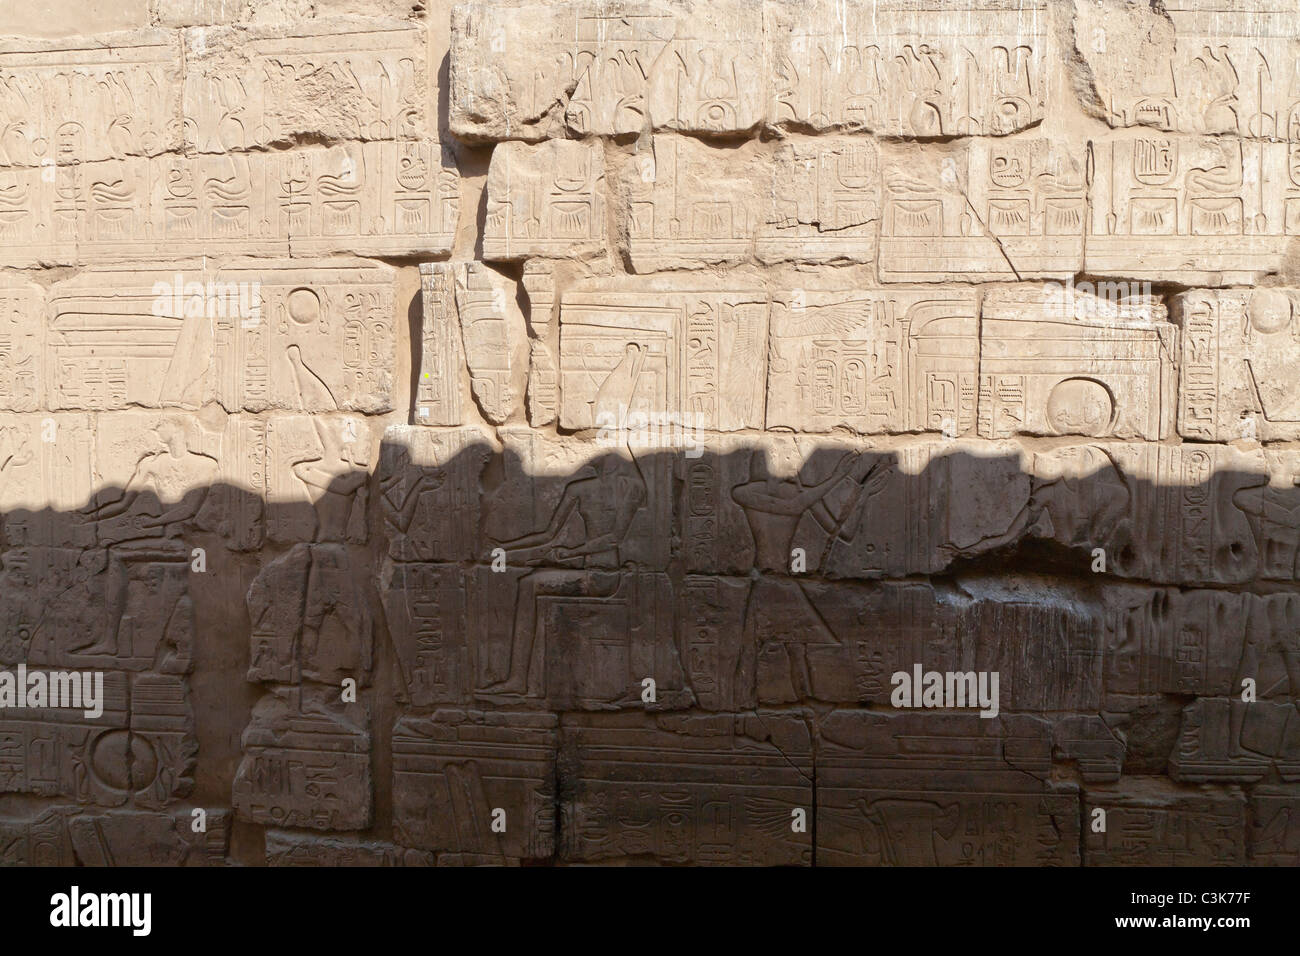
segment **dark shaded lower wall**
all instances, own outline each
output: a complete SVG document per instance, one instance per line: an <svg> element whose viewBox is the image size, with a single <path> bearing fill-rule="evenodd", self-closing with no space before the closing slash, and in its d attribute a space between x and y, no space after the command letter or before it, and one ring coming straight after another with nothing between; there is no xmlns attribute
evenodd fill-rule
<svg viewBox="0 0 1300 956"><path fill-rule="evenodd" d="M0 715L0 850L6 863L160 864L527 863L1071 865L1298 862L1300 837L1290 823L1300 802L1296 550L1289 514L1300 491L1268 487L1264 471L1216 470L1192 487L1139 479L1099 442L1052 448L1035 457L972 455L957 442L903 440L890 450L840 442L790 458L778 437L685 453L585 447L564 471L532 445L494 448L486 431L390 427L369 470L337 470L312 503L275 503L224 483L194 488L177 503L109 487L76 510L10 511L4 518L0 653L6 666L104 672L104 714L13 708ZM998 680L984 707L896 707L894 674L918 669ZM1244 679L1255 682L1257 701L1241 701ZM972 508L974 488L999 490Z"/></svg>

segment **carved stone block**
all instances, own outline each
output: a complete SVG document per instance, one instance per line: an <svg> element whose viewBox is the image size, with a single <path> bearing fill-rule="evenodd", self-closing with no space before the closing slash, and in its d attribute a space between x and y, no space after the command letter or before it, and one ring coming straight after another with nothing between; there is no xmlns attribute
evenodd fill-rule
<svg viewBox="0 0 1300 956"><path fill-rule="evenodd" d="M306 263L247 260L218 270L198 261L163 267L91 271L56 286L50 300L44 347L48 406L52 409L119 409L129 406L194 408L215 400L229 411L287 409L321 413L344 409L376 414L391 409L393 382L395 303L391 269L353 259Z"/></svg>
<svg viewBox="0 0 1300 956"><path fill-rule="evenodd" d="M604 203L604 162L601 144L555 140L536 145L505 143L494 149L488 176L488 205L483 244L483 257L487 260L512 260L536 256L553 257L580 257L604 251L607 242Z"/></svg>
<svg viewBox="0 0 1300 956"><path fill-rule="evenodd" d="M265 826L284 826L326 830L355 830L369 827L373 813L370 762L371 741L364 704L340 704L337 689L325 687L275 687L258 702L240 740L244 753L233 783L233 803L237 818Z"/></svg>
<svg viewBox="0 0 1300 956"><path fill-rule="evenodd" d="M974 0L945 7L920 7L895 0L864 6L836 6L828 0L813 2L780 0L764 4L770 83L770 122L786 128L811 130L860 129L888 136L927 138L1010 134L1038 123L1044 116L1050 46L1048 4L1042 1L1013 5Z"/></svg>
<svg viewBox="0 0 1300 956"><path fill-rule="evenodd" d="M883 190L879 266L884 281L927 282L1016 281L1035 278L1066 278L1082 270L1089 208L1088 184L1081 143L1037 137L973 140L955 146L901 143L882 148Z"/></svg>
<svg viewBox="0 0 1300 956"><path fill-rule="evenodd" d="M1300 167L1290 153L1296 147L1285 142L1210 136L1199 137L1147 132L1116 134L1089 144L1093 173L1089 202L1091 221L1086 246L1084 269L1090 274L1193 285L1254 285L1261 276L1277 271L1300 228Z"/></svg>
<svg viewBox="0 0 1300 956"><path fill-rule="evenodd" d="M1294 100L1300 75L1294 61L1294 11L1284 3L1261 0L1226 5L1218 0L1182 0L1157 9L1134 4L1074 2L1071 21L1074 52L1080 59L1086 81L1079 104L1114 127L1148 127L1160 130L1284 140L1296 117Z"/></svg>
<svg viewBox="0 0 1300 956"><path fill-rule="evenodd" d="M434 864L434 854L426 851L409 849L389 843L328 837L291 831L269 830L266 839L266 861L269 866L296 867L323 867L430 866Z"/></svg>
<svg viewBox="0 0 1300 956"><path fill-rule="evenodd" d="M980 313L980 433L996 439L1016 434L1074 435L1162 440L1172 432L1176 329L1165 320L1166 308L1149 295L1116 301L1090 293L1076 295L1073 286L1000 288L983 297Z"/></svg>
<svg viewBox="0 0 1300 956"><path fill-rule="evenodd" d="M821 721L817 768L818 804L818 861L837 865L972 865L976 866L1079 865L1079 806L1077 793L1049 785L1051 738L1049 724L1037 718L1005 716L990 720L977 717L837 710Z"/></svg>
<svg viewBox="0 0 1300 956"><path fill-rule="evenodd" d="M1253 290L1199 290L1178 295L1173 300L1174 313L1181 326L1182 337L1178 427L1183 438L1200 441L1289 440L1300 438L1300 396L1291 372L1298 347L1297 331L1300 327L1300 293L1286 289L1262 288Z"/></svg>
<svg viewBox="0 0 1300 956"><path fill-rule="evenodd" d="M808 865L812 853L810 831L795 828L796 810L811 818L812 785L811 744L806 724L798 717L774 713L623 717L618 720L565 719L562 766L572 771L562 795L564 816L562 858L568 862L636 861L697 864Z"/></svg>
<svg viewBox="0 0 1300 956"><path fill-rule="evenodd" d="M938 295L932 290L837 292L796 289L773 296L769 342L767 427L817 432L845 427L864 434L915 431L942 431L952 437L971 433L975 425L980 356L978 312L974 297L961 291Z"/></svg>
<svg viewBox="0 0 1300 956"><path fill-rule="evenodd" d="M465 861L499 864L552 857L556 830L556 719L555 715L443 710L428 718L408 717L400 719L393 729L393 773L394 829L400 844L464 857Z"/></svg>
<svg viewBox="0 0 1300 956"><path fill-rule="evenodd" d="M1084 863L1093 866L1239 866L1245 862L1245 803L1238 792L1226 791L1192 793L1173 786L1166 781L1146 779L1105 788L1089 787L1084 794L1083 815L1091 821L1095 808L1106 810L1106 831L1098 832L1089 827L1084 837Z"/></svg>
<svg viewBox="0 0 1300 956"><path fill-rule="evenodd" d="M451 28L450 123L453 134L475 140L563 138L565 134L619 136L653 128L723 135L755 129L764 120L766 83L763 44L763 7L747 3L627 4L604 2L592 4L527 5L508 9L484 2L453 7ZM531 25L527 33L517 30L522 19Z"/></svg>
<svg viewBox="0 0 1300 956"><path fill-rule="evenodd" d="M686 290L679 286L666 294L646 286L642 292L598 291L564 294L560 308L560 427L568 429L604 428L614 430L626 427L629 416L676 416L670 424L695 430L728 431L763 426L763 378L754 374L765 366L769 309L765 292Z"/></svg>

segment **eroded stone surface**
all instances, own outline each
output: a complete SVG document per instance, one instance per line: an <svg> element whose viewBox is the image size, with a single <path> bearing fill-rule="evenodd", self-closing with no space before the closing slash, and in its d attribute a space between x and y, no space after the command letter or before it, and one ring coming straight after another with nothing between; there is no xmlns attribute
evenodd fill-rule
<svg viewBox="0 0 1300 956"><path fill-rule="evenodd" d="M1261 0L1230 4L1217 0L1174 0L1156 7L1108 0L1080 0L1074 4L1072 26L1075 51L1085 67L1082 103L1094 114L1115 127L1145 126L1172 131L1234 135L1265 139L1296 139L1285 131L1295 119L1294 9L1284 2Z"/></svg>
<svg viewBox="0 0 1300 956"><path fill-rule="evenodd" d="M496 140L595 135L620 135L661 128L721 134L755 130L766 116L762 6L755 3L602 3L529 5L518 9L480 2L452 8L451 130L459 136ZM518 23L531 23L527 33L517 30Z"/></svg>

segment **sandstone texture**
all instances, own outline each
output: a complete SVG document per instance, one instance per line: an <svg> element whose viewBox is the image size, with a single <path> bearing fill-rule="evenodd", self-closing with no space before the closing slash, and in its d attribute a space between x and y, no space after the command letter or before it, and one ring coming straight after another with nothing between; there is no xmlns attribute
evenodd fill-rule
<svg viewBox="0 0 1300 956"><path fill-rule="evenodd" d="M0 863L44 865L444 866L533 864L1061 866L1300 865L1300 13L1293 0L951 0L562 0L267 0L48 0L0 13ZM49 695L7 697L5 674L97 675L97 714Z"/></svg>

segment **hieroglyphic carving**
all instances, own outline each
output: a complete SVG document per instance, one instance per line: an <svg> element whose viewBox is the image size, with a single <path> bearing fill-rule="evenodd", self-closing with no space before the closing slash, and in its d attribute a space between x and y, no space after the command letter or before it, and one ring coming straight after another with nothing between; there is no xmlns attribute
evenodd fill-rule
<svg viewBox="0 0 1300 956"><path fill-rule="evenodd" d="M177 810L172 815L124 810L85 814L80 807L57 806L31 817L0 819L0 858L5 865L58 866L220 866L228 864L230 811L217 809L205 810L205 832L195 832L191 825L194 818L189 810Z"/></svg>
<svg viewBox="0 0 1300 956"><path fill-rule="evenodd" d="M487 4L470 4L453 12L451 126L457 135L483 139L562 138L566 131L581 135L626 135L648 128L719 134L751 131L763 122L806 130L867 129L886 135L918 137L1004 135L1038 123L1044 114L1049 19L1045 2L1019 6L979 0L958 11L926 10L895 2L866 11L790 3L656 6L530 7L508 13ZM510 29L513 16L535 25L526 39Z"/></svg>
<svg viewBox="0 0 1300 956"><path fill-rule="evenodd" d="M564 4L505 9L488 3L472 3L452 9L450 123L453 134L473 139L524 139L563 138L567 131L579 135L623 135L649 128L705 133L728 133L755 129L765 113L762 6L755 4ZM526 34L516 28L521 16L531 24Z"/></svg>
<svg viewBox="0 0 1300 956"><path fill-rule="evenodd" d="M243 756L234 780L233 803L237 818L267 826L287 826L326 830L354 830L368 827L372 817L372 791L370 783L370 735L363 725L365 710L362 704L340 704L336 687L275 687L256 704L242 736Z"/></svg>
<svg viewBox="0 0 1300 956"><path fill-rule="evenodd" d="M467 702L471 691L476 647L470 638L466 609L466 588L463 569L459 565L389 561L384 564L380 587L388 626L404 685L403 697L416 707Z"/></svg>
<svg viewBox="0 0 1300 956"><path fill-rule="evenodd" d="M459 188L447 148L428 140L356 143L271 152L181 155L101 161L46 168L0 168L0 213L0 248L9 258L31 264L45 260L72 264L220 253L311 256L342 252L377 255L439 254L449 251L459 212Z"/></svg>
<svg viewBox="0 0 1300 956"><path fill-rule="evenodd" d="M475 427L433 430L393 424L385 432L378 469L378 487L389 554L396 560L442 561L456 562L484 556L479 539L479 513L482 505L480 475L495 445L488 433Z"/></svg>
<svg viewBox="0 0 1300 956"><path fill-rule="evenodd" d="M552 857L556 830L556 759L558 718L553 715L449 710L438 711L432 718L405 717L393 727L393 803L395 836L401 845L440 851L440 864L448 853L466 863L503 863ZM493 824L496 810L504 814L504 826L498 830Z"/></svg>
<svg viewBox="0 0 1300 956"><path fill-rule="evenodd" d="M976 303L972 294L909 290L831 292L796 290L773 295L767 395L767 427L792 427L801 431L827 431L840 426L865 434L911 431L941 431L953 437L974 431L979 353Z"/></svg>
<svg viewBox="0 0 1300 956"><path fill-rule="evenodd" d="M526 430L505 433L504 479L482 523L494 546L502 549L513 571L503 574L482 568L476 575L471 633L479 650L477 696L492 699L544 698L556 709L641 706L641 679L652 675L659 686L657 707L681 706L688 699L674 638L672 589L666 576L651 570L667 567L671 506L669 463L661 456L638 456L613 448L592 459L587 453ZM631 567L645 568L647 573L632 573Z"/></svg>
<svg viewBox="0 0 1300 956"><path fill-rule="evenodd" d="M184 32L186 144L202 152L234 152L310 139L335 140L416 140L436 129L434 85L430 72L427 32L409 21L372 16L361 23L355 20L307 19L291 28L221 27Z"/></svg>
<svg viewBox="0 0 1300 956"><path fill-rule="evenodd" d="M879 153L873 142L843 136L784 143L776 152L770 211L758 228L755 254L764 263L787 261L816 262L872 262L875 258L881 210Z"/></svg>
<svg viewBox="0 0 1300 956"><path fill-rule="evenodd" d="M683 604L686 654L692 686L705 710L788 703L796 699L889 706L894 685L891 676L920 664L926 670L999 672L1001 709L1013 711L1097 714L1101 708L1104 659L1100 610L1081 595L1055 589L1045 600L1029 600L984 581L963 581L964 596L957 598L925 584L806 581L797 597L791 585L769 580L750 589L740 580L699 575L689 577ZM1018 650L1030 634L1041 648L1031 661Z"/></svg>
<svg viewBox="0 0 1300 956"><path fill-rule="evenodd" d="M11 261L70 263L204 253L310 255L340 252L385 255L446 253L459 215L459 189L452 154L437 142L425 31L407 22L374 18L360 31L353 22L316 21L286 37L276 31L217 28L186 35L160 30L138 31L112 43L9 41L0 48L0 141L0 247ZM266 153L265 147L304 141L332 144Z"/></svg>
<svg viewBox="0 0 1300 956"><path fill-rule="evenodd" d="M1106 810L1106 828L1100 832L1091 827L1084 835L1087 865L1107 866L1160 865L1234 866L1245 863L1245 803L1239 794L1220 792L1191 793L1164 781L1147 779L1137 782L1123 782L1108 788L1090 787L1084 792L1084 816L1091 820L1094 807Z"/></svg>
<svg viewBox="0 0 1300 956"><path fill-rule="evenodd" d="M1106 687L1110 709L1126 709L1122 699L1160 693L1215 696L1231 693L1246 642L1258 640L1264 609L1257 597L1210 590L1181 591L1161 588L1112 588L1108 594L1106 668Z"/></svg>
<svg viewBox="0 0 1300 956"><path fill-rule="evenodd" d="M658 571L668 568L672 530L671 463L666 456L613 442L603 447L564 441L524 428L510 428L501 432L504 452L501 492L485 502L482 530L494 545L501 545L512 556L511 564L574 566L572 562L591 567L615 569L630 564Z"/></svg>
<svg viewBox="0 0 1300 956"><path fill-rule="evenodd" d="M822 0L815 2L774 2L764 5L770 79L770 123L808 130L865 129L879 134L920 138L1009 134L1038 123L1044 115L1049 38L1048 4L1040 0L1022 4L977 0L941 7L889 1L847 8Z"/></svg>
<svg viewBox="0 0 1300 956"><path fill-rule="evenodd" d="M1083 596L1062 589L1042 590L1030 601L987 580L963 581L962 596L950 595L928 584L812 582L805 589L824 626L839 636L840 647L811 649L810 656L822 699L888 705L893 688L891 676L921 663L923 670L996 672L1000 674L1000 710L1040 713L1077 711L1097 713L1101 705L1103 658L1100 615ZM1024 658L1018 650L1032 634L1038 650L1033 659Z"/></svg>
<svg viewBox="0 0 1300 956"><path fill-rule="evenodd" d="M996 439L1019 434L1073 435L1161 440L1172 432L1175 328L1165 321L1166 307L1147 296L1117 301L1070 292L1069 300L1058 290L1030 287L992 291L982 299L980 322L980 434Z"/></svg>
<svg viewBox="0 0 1300 956"><path fill-rule="evenodd" d="M103 672L103 714L91 718L82 710L34 708L15 711L0 721L0 791L63 796L108 807L130 803L145 809L161 809L190 791L197 748L186 680L181 676Z"/></svg>
<svg viewBox="0 0 1300 956"><path fill-rule="evenodd" d="M194 817L190 810L179 810L172 816L125 811L112 811L101 814L84 814L68 819L68 828L74 850L79 860L87 866L224 866L229 862L227 857L232 813L225 809L204 809L204 831L194 831Z"/></svg>
<svg viewBox="0 0 1300 956"><path fill-rule="evenodd" d="M1238 439L1289 440L1300 438L1300 392L1291 373L1295 356L1300 352L1300 293L1284 289L1263 288L1253 290L1191 291L1174 298L1174 313L1182 327L1179 432L1187 440L1230 441Z"/></svg>
<svg viewBox="0 0 1300 956"><path fill-rule="evenodd" d="M1285 0L1251 0L1233 4L1218 0L1170 0L1157 10L1134 6L1074 3L1074 42L1100 107L1093 111L1115 127L1138 126L1193 133L1230 134L1263 139L1287 139L1286 129L1300 105L1300 70L1294 54L1294 7Z"/></svg>
<svg viewBox="0 0 1300 956"><path fill-rule="evenodd" d="M556 300L554 264L545 260L530 260L525 263L522 280L527 300L525 316L529 337L529 374L527 390L528 422L535 428L553 423L558 416L559 394L559 374L555 344L556 338L552 333Z"/></svg>
<svg viewBox="0 0 1300 956"><path fill-rule="evenodd" d="M16 167L60 167L106 159L153 155L180 147L184 139L180 122L182 49L177 33L158 29L120 35L110 39L90 37L65 40L34 40L11 37L0 43L0 127L5 131L0 148L0 166L10 176ZM38 228L49 242L56 224L45 218Z"/></svg>
<svg viewBox="0 0 1300 956"><path fill-rule="evenodd" d="M1248 837L1248 851L1251 864L1294 866L1300 858L1300 835L1295 822L1299 810L1298 795L1294 787L1258 787L1251 792Z"/></svg>
<svg viewBox="0 0 1300 956"><path fill-rule="evenodd" d="M1195 581L1203 583L1239 583L1252 577L1259 565L1258 549L1248 516L1236 502L1243 489L1261 484L1259 456L1224 447L1109 445L1104 451L1118 466L1119 485L1114 485L1115 499L1127 498L1127 514L1122 518L1099 498L1092 507L1115 522L1106 534L1108 553L1119 556L1119 574L1159 581ZM1122 496L1118 490L1122 485L1129 490ZM1094 532L1094 541L1106 540Z"/></svg>
<svg viewBox="0 0 1300 956"><path fill-rule="evenodd" d="M168 29L63 41L0 41L0 537L0 666L103 672L106 710L15 708L0 713L0 861L18 864L870 863L928 865L1295 862L1300 690L1300 405L1290 396L1297 337L1292 241L1300 234L1300 78L1282 0L1075 4L974 0L941 11L913 1L494 4L334 20L335 3L142 11ZM998 674L997 714L895 710L894 674ZM1106 832L1083 832L1093 808L1113 813Z"/></svg>
<svg viewBox="0 0 1300 956"><path fill-rule="evenodd" d="M1039 137L975 140L953 148L918 144L893 145L882 149L883 189L880 249L880 276L887 281L1003 281L1050 277L1065 278L1081 271L1088 214L1088 195L1082 144Z"/></svg>
<svg viewBox="0 0 1300 956"><path fill-rule="evenodd" d="M420 268L423 312L420 374L417 384L416 423L435 426L454 426L462 424L463 378L463 348L455 296L454 270L441 263L421 263Z"/></svg>
<svg viewBox="0 0 1300 956"><path fill-rule="evenodd" d="M111 548L85 551L40 547L6 552L0 587L4 631L0 657L4 662L70 667L110 667L132 671L154 670L173 674L187 673L193 665L194 605L188 591L189 562L156 550Z"/></svg>
<svg viewBox="0 0 1300 956"><path fill-rule="evenodd" d="M751 682L742 665L745 652L742 633L745 602L748 595L748 582L742 579L710 575L688 575L679 599L681 610L678 617L684 669L697 706L708 711L732 711L746 705L753 697Z"/></svg>
<svg viewBox="0 0 1300 956"><path fill-rule="evenodd" d="M1090 194L1090 222L1084 266L1089 273L1195 285L1253 284L1259 275L1276 271L1288 245L1300 231L1300 166L1288 162L1288 144L1221 137L1198 137L1134 131L1090 143L1089 152L1093 170Z"/></svg>
<svg viewBox="0 0 1300 956"><path fill-rule="evenodd" d="M1207 680L1199 697L1184 710L1181 734L1170 760L1170 777L1181 780L1259 781L1272 767L1287 781L1300 780L1300 723L1295 718L1295 702L1300 699L1300 644L1295 635L1300 619L1300 602L1293 593L1264 595L1220 596L1218 620L1223 620L1222 605L1237 609L1226 638L1214 635L1225 646L1206 650L1219 650L1217 658L1223 671L1235 661L1230 680ZM1212 695L1227 693L1226 699Z"/></svg>
<svg viewBox="0 0 1300 956"><path fill-rule="evenodd" d="M535 256L580 257L603 251L607 242L604 203L604 158L600 143L555 141L540 144L506 143L494 148L487 180L488 202L483 239L484 260L512 260Z"/></svg>
<svg viewBox="0 0 1300 956"><path fill-rule="evenodd" d="M215 400L231 411L288 408L314 412L352 410L373 413L391 409L395 339L395 306L391 269L350 259L309 263L245 261L214 270L197 261L162 267L90 271L57 286L51 297L44 358L48 408L113 409L129 406L193 408Z"/></svg>
<svg viewBox="0 0 1300 956"><path fill-rule="evenodd" d="M431 852L406 848L390 843L329 837L283 830L268 830L266 840L266 861L268 866L299 867L322 867L429 866L434 865L435 857Z"/></svg>
<svg viewBox="0 0 1300 956"><path fill-rule="evenodd" d="M6 282L0 284L0 410L20 412L33 411L41 406L44 394L43 383L44 294L38 285L27 283Z"/></svg>
<svg viewBox="0 0 1300 956"><path fill-rule="evenodd" d="M546 342L533 338L529 343L529 377L527 389L527 407L529 424L534 427L541 427L553 423L558 415L559 393L559 372L557 363L550 347Z"/></svg>
<svg viewBox="0 0 1300 956"><path fill-rule="evenodd" d="M84 508L101 488L95 480L98 449L93 419L86 414L19 415L0 412L0 506L8 547L44 546L82 548L95 544L97 526L85 520Z"/></svg>
<svg viewBox="0 0 1300 956"><path fill-rule="evenodd" d="M973 720L959 716L836 710L821 721L817 768L819 821L818 862L845 865L1079 865L1079 818L1078 793L1049 786L1051 729L1042 718L1009 715L989 720Z"/></svg>
<svg viewBox="0 0 1300 956"><path fill-rule="evenodd" d="M808 729L801 719L783 713L628 716L596 722L589 718L566 719L563 729L563 765L574 768L570 792L564 794L561 859L574 862L650 859L665 863L776 865L807 865L813 856L809 834L792 829L792 808L812 808L812 753Z"/></svg>
<svg viewBox="0 0 1300 956"><path fill-rule="evenodd" d="M635 272L647 272L670 267L699 267L708 263L741 261L753 256L764 262L797 261L819 262L836 261L868 262L874 260L880 208L880 174L877 147L869 141L837 137L824 140L797 139L770 150L750 143L724 150L689 137L658 135L652 139L653 149L636 154L623 166L621 186L625 194L628 255Z"/></svg>
<svg viewBox="0 0 1300 956"><path fill-rule="evenodd" d="M1236 502L1244 490L1264 483L1262 456L1223 446L1171 446L1114 442L1072 444L1029 454L1023 464L1027 486L1017 514L1005 525L1007 531L981 539L976 550L1000 546L1024 536L1043 538L1073 549L1105 548L1110 574L1161 582L1240 583L1253 577L1259 565L1258 550L1247 513Z"/></svg>
<svg viewBox="0 0 1300 956"><path fill-rule="evenodd" d="M297 684L302 678L335 684L349 677L364 685L373 661L373 619L364 579L355 574L351 558L344 545L298 543L286 554L267 565L251 585L247 599L251 626L248 680Z"/></svg>
<svg viewBox="0 0 1300 956"><path fill-rule="evenodd" d="M627 256L636 272L744 260L752 252L761 212L753 197L770 194L772 171L766 157L753 143L723 150L690 137L659 135L649 140L653 148L639 152L622 169L621 184L626 197Z"/></svg>
<svg viewBox="0 0 1300 956"><path fill-rule="evenodd" d="M282 155L268 174L277 177L267 195L274 197L265 222L274 223L273 236L286 238L289 255L315 256L346 251L353 254L383 256L444 254L450 250L460 211L459 183L449 148L427 138L394 142L350 144L323 149L305 149Z"/></svg>
<svg viewBox="0 0 1300 956"><path fill-rule="evenodd" d="M102 714L95 718L87 717L84 711L52 708L24 709L6 715L0 723L0 792L62 795L103 805L125 804L148 771L145 767L137 778L132 767L135 749L130 736L129 675L122 672L104 673Z"/></svg>
<svg viewBox="0 0 1300 956"><path fill-rule="evenodd" d="M0 818L0 861L6 866L75 866L77 862L72 846L67 824L80 808L57 806L29 816Z"/></svg>
<svg viewBox="0 0 1300 956"><path fill-rule="evenodd" d="M571 429L627 427L628 416L676 416L672 424L689 429L726 431L763 427L763 380L759 374L766 362L768 301L766 293L689 291L676 287L667 292L646 287L640 292L602 291L565 293L560 306L560 426Z"/></svg>
<svg viewBox="0 0 1300 956"><path fill-rule="evenodd" d="M473 397L485 419L496 426L502 424L515 414L520 396L516 378L522 356L517 355L523 323L516 300L516 284L480 262L450 264L447 268L453 273L456 306Z"/></svg>
<svg viewBox="0 0 1300 956"><path fill-rule="evenodd" d="M538 568L523 574L502 575L480 568L476 574L469 634L478 652L479 671L476 699L516 704L543 703L553 710L674 709L690 704L675 642L672 589L666 574L602 571L589 565L585 568ZM645 677L655 680L655 700L647 702L643 697Z"/></svg>

